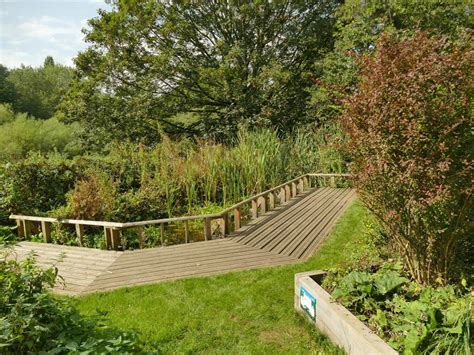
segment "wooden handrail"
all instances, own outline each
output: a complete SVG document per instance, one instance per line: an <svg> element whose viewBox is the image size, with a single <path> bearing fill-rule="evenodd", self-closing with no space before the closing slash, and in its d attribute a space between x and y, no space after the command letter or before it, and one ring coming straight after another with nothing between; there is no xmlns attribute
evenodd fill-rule
<svg viewBox="0 0 474 355"><path fill-rule="evenodd" d="M275 192L280 191L280 203L284 203L288 201L298 193L305 189L304 184L308 182L308 177L328 177L332 179L336 177L350 177L350 174L337 174L309 173L295 178L277 186L252 196L229 207L218 213L168 218L123 223L117 222L87 220L67 219L46 217L19 215L10 215L9 218L17 221L20 235L27 235L32 230L31 222L41 222L41 227L46 243L50 238L50 224L53 223L75 225L79 243L82 244L82 239L84 232L83 226L89 226L104 227L104 233L107 245L116 248L119 242L121 229L140 228L140 235L143 234L143 227L147 225L153 225L160 224L162 237L164 232L163 228L165 224L175 222L185 222L186 226L186 241L188 238L189 230L188 221L203 219L205 222L205 239L207 240L210 235L210 221L216 219L223 219L223 224L222 231L224 235L228 233L228 228L229 214L234 213L234 218L238 217L238 221L234 224L237 230L241 227L240 221L241 215L240 208L244 205L252 203L252 215L255 219L258 215L258 207L261 206L261 212L265 212L267 208L266 203L270 196L269 209L275 208Z"/></svg>

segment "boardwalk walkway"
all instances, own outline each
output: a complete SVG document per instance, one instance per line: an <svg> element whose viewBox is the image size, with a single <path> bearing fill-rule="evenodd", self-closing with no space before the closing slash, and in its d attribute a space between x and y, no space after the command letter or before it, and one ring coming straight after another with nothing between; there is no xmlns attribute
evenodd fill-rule
<svg viewBox="0 0 474 355"><path fill-rule="evenodd" d="M33 252L41 266L55 265L65 282L54 289L58 292L75 295L135 285L154 283L166 280L209 275L254 268L267 267L303 261L310 257L323 241L339 216L349 204L354 195L353 189L327 188L313 189L294 198L287 203L264 215L224 239L215 240L158 248L121 252L55 245L43 243L22 242L14 248L18 256L22 258Z"/></svg>

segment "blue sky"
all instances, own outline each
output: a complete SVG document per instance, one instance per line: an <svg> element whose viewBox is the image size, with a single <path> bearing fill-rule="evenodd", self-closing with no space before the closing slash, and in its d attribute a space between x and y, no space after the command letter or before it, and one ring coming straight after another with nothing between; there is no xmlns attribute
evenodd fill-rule
<svg viewBox="0 0 474 355"><path fill-rule="evenodd" d="M87 20L96 16L99 8L106 9L110 7L101 0L0 0L0 63L10 68L18 67L22 64L36 66L42 65L45 57L51 54L57 63L72 65L72 58L76 56L78 52L86 47L81 29L87 26Z"/></svg>

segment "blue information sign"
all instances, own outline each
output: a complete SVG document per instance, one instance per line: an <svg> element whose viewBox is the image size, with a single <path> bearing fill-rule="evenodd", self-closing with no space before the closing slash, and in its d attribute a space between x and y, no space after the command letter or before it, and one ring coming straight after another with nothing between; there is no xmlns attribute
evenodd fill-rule
<svg viewBox="0 0 474 355"><path fill-rule="evenodd" d="M300 287L300 307L308 314L310 318L314 321L316 320L316 304L317 302L314 296L311 295L304 287Z"/></svg>

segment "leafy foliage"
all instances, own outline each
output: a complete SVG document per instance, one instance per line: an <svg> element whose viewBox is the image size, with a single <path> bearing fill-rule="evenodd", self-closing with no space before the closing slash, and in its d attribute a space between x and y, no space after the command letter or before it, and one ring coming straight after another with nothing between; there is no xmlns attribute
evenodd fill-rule
<svg viewBox="0 0 474 355"><path fill-rule="evenodd" d="M121 332L105 325L103 316L87 317L81 316L67 300L55 298L46 290L56 283L56 270L52 268L45 271L36 266L33 257L20 262L13 259L9 252L3 248L0 263L0 348L8 353L47 352L63 354L72 353L129 353L137 350L137 339L135 334L130 332Z"/></svg>
<svg viewBox="0 0 474 355"><path fill-rule="evenodd" d="M80 131L79 124L66 125L60 122L55 118L44 120L37 120L22 113L15 114L9 105L0 105L0 160L4 160L13 161L24 158L29 152L39 152L45 154L55 151L62 153L68 156L74 156L83 152L83 147L76 137Z"/></svg>
<svg viewBox="0 0 474 355"><path fill-rule="evenodd" d="M9 72L8 68L1 64L0 65L0 102L1 104L6 103L10 104L14 102L16 95L14 84L7 80ZM2 122L1 119L0 122Z"/></svg>
<svg viewBox="0 0 474 355"><path fill-rule="evenodd" d="M62 107L69 120L80 120L97 133L107 137L111 134L116 138L148 143L156 141L162 129L175 133L188 132L201 134L222 141L236 134L239 123L244 123L248 128L268 126L285 131L306 120L305 105L308 95L304 89L309 85L303 74L315 60L332 47L333 13L339 2L331 0L300 2L203 2L196 4L185 2L164 2L159 4L151 0L124 2L116 0L111 2L112 11L100 11L100 16L89 21L91 29L86 32L86 40L92 45L75 60L79 75Z"/></svg>
<svg viewBox="0 0 474 355"><path fill-rule="evenodd" d="M72 79L73 72L72 68L54 63L51 57L45 59L45 66L37 68L23 66L19 68L10 70L8 73L7 82L13 84L15 92L14 100L10 100L0 101L0 103L7 102L11 102L16 112L20 112L27 113L39 119L47 119L52 117L55 112L56 107L59 103L67 89Z"/></svg>
<svg viewBox="0 0 474 355"><path fill-rule="evenodd" d="M468 221L473 214L472 191L473 158L472 111L474 57L471 36L467 34L463 45L448 44L443 38L430 37L421 32L412 37L401 40L387 36L380 41L375 56L366 56L362 63L362 78L357 91L347 102L347 110L342 118L349 138L348 147L352 157L351 168L363 200L383 224L389 237L397 244L413 277L422 284L438 283L445 284L457 256L458 244L465 240L472 253L472 224Z"/></svg>
<svg viewBox="0 0 474 355"><path fill-rule="evenodd" d="M472 314L473 298L469 293L469 289L457 290L452 286L436 288L424 288L420 285L411 281L401 272L401 265L387 263L374 271L360 271L340 272L332 274L324 280L324 285L332 290L332 296L357 315L358 318L364 321L382 337L386 339L394 348L407 354L421 353L425 354L470 354L472 350L471 335L473 324Z"/></svg>
<svg viewBox="0 0 474 355"><path fill-rule="evenodd" d="M0 215L5 224L9 213L19 213L35 215L43 215L46 211L51 210L65 204L66 200L66 192L72 189L76 180L80 176L74 168L72 162L58 155L52 155L48 157L44 157L40 155L32 155L26 159L13 163L0 164Z"/></svg>
<svg viewBox="0 0 474 355"><path fill-rule="evenodd" d="M384 33L393 34L399 36L409 36L418 30L425 30L431 33L445 36L451 41L457 41L461 39L463 30L474 28L474 8L470 0L446 1L413 1L407 0L371 1L347 0L336 10L336 25L334 50L326 54L322 60L317 60L309 75L314 84L309 90L311 97L308 107L308 114L316 117L322 122L335 120L343 110L343 100L352 94L359 79L359 69L357 63L357 58L375 50L378 38Z"/></svg>

